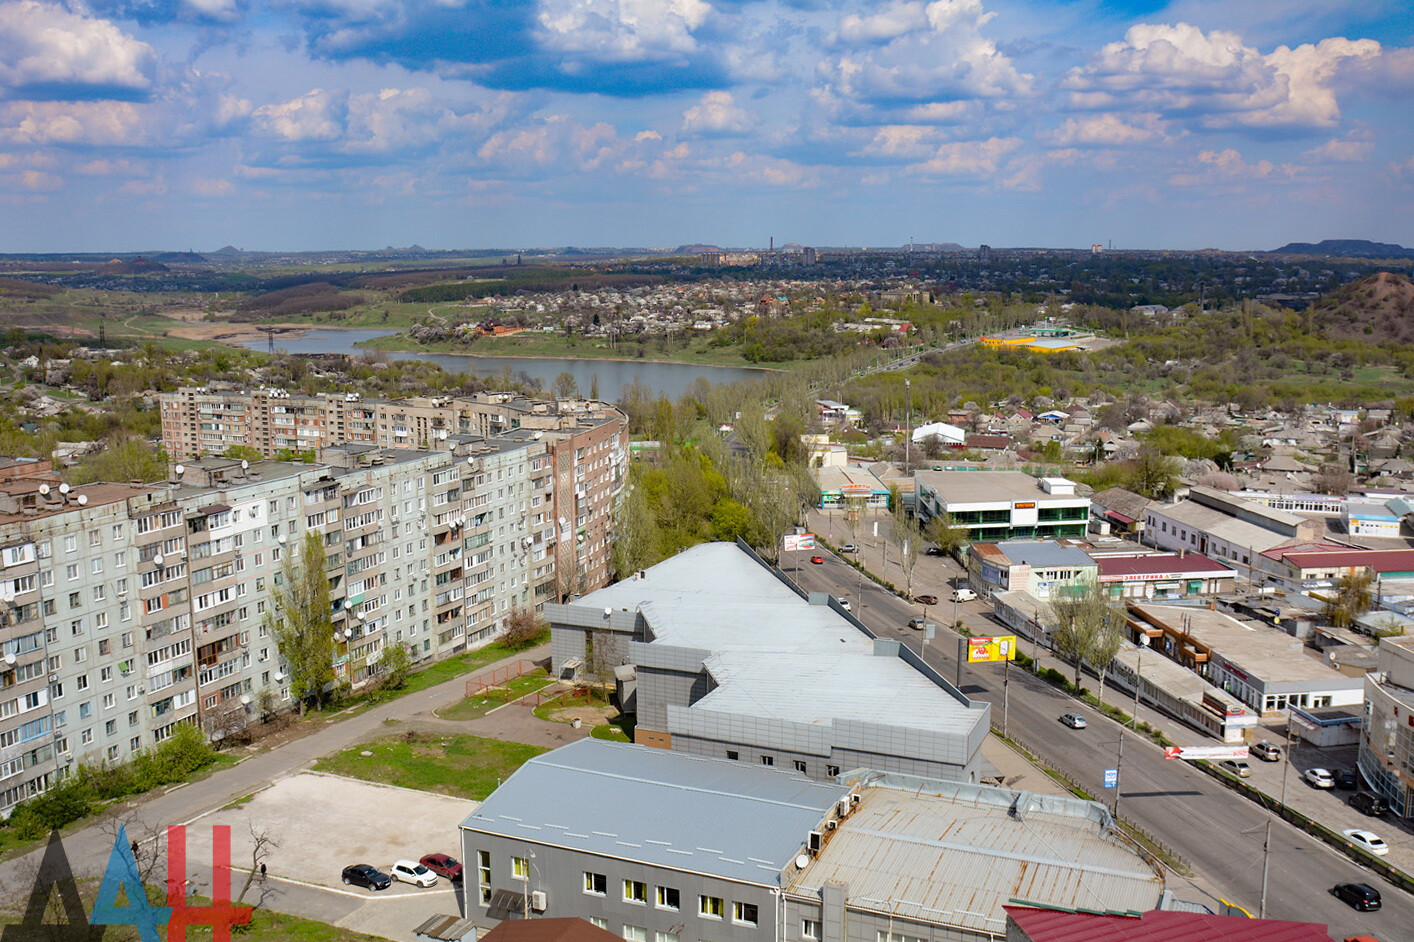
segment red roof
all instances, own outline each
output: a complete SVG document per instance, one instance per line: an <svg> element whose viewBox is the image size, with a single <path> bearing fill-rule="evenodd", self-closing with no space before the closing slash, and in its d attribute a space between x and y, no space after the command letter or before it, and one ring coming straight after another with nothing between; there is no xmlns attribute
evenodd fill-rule
<svg viewBox="0 0 1414 942"><path fill-rule="evenodd" d="M493 929L481 936L482 942L582 942L622 942L619 936L597 927L579 917L559 917L557 918L509 919L501 922Z"/></svg>
<svg viewBox="0 0 1414 942"><path fill-rule="evenodd" d="M1281 558L1300 569L1321 568L1366 567L1377 573L1414 571L1414 549L1397 550L1358 550L1284 553Z"/></svg>
<svg viewBox="0 0 1414 942"><path fill-rule="evenodd" d="M1141 575L1171 575L1175 576L1192 573L1217 573L1234 572L1229 567L1203 555L1190 553L1185 555L1171 554L1159 554L1129 557L1097 557L1098 572L1101 579Z"/></svg>
<svg viewBox="0 0 1414 942"><path fill-rule="evenodd" d="M1064 912L1015 906L1005 906L1009 921L1022 930L1031 942L1213 942L1332 942L1326 925L1176 911L1149 911L1137 917Z"/></svg>

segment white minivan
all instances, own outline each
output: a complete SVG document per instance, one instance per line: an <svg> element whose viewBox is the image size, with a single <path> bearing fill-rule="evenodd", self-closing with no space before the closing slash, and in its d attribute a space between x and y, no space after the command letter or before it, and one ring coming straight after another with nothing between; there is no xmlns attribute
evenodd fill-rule
<svg viewBox="0 0 1414 942"><path fill-rule="evenodd" d="M954 590L951 601L956 602L966 602L975 600L978 597L975 591L966 587L961 587Z"/></svg>

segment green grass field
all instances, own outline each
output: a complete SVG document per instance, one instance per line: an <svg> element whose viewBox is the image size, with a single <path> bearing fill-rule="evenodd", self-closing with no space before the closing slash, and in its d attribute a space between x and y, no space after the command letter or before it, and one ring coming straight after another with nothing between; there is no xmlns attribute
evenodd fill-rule
<svg viewBox="0 0 1414 942"><path fill-rule="evenodd" d="M414 734L410 740L407 734L378 738L322 760L314 765L315 770L458 797L480 800L485 798L503 781L526 761L549 750L540 747L468 735ZM365 751L372 752L371 756L361 755Z"/></svg>
<svg viewBox="0 0 1414 942"><path fill-rule="evenodd" d="M474 697L466 698L451 706L438 710L437 715L444 719L453 720L468 720L482 717L492 710L518 699L526 694L543 689L553 684L554 679L544 674L539 672L521 676L510 681L503 686L489 689Z"/></svg>

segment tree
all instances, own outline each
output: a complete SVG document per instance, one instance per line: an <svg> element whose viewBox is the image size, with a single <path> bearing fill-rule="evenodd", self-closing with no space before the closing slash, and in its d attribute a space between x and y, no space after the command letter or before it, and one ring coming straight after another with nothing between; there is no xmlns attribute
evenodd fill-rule
<svg viewBox="0 0 1414 942"><path fill-rule="evenodd" d="M1312 478L1312 488L1316 493L1342 496L1348 494L1355 481L1354 474L1341 464L1329 463L1321 467L1319 473Z"/></svg>
<svg viewBox="0 0 1414 942"><path fill-rule="evenodd" d="M389 643L385 641L379 663L379 671L381 678L381 688L391 690L398 690L404 686L412 666L412 659L406 647L400 642Z"/></svg>
<svg viewBox="0 0 1414 942"><path fill-rule="evenodd" d="M1095 581L1084 581L1056 587L1050 603L1051 614L1056 624L1053 634L1053 646L1058 653L1075 663L1075 687L1080 688L1082 662L1088 662L1100 672L1102 685L1105 671L1123 642L1124 610L1109 597L1104 587Z"/></svg>
<svg viewBox="0 0 1414 942"><path fill-rule="evenodd" d="M286 552L282 561L280 577L272 592L272 605L264 620L267 629L275 639L281 656L287 667L291 691L299 702L302 716L310 700L322 707L328 685L334 681L332 619L323 542L318 532L307 532L302 542L297 563L295 553Z"/></svg>
<svg viewBox="0 0 1414 942"><path fill-rule="evenodd" d="M558 399L574 398L580 394L577 381L572 373L565 371L557 375L552 386L553 395Z"/></svg>
<svg viewBox="0 0 1414 942"><path fill-rule="evenodd" d="M661 533L647 494L647 488L636 481L627 488L615 518L615 537L612 550L615 571L621 578L651 566L662 558L660 554Z"/></svg>
<svg viewBox="0 0 1414 942"><path fill-rule="evenodd" d="M1324 614L1334 627L1349 628L1357 617L1370 609L1375 601L1374 576L1370 570L1362 570L1338 579L1333 592L1326 598Z"/></svg>
<svg viewBox="0 0 1414 942"><path fill-rule="evenodd" d="M500 641L509 649L517 651L532 647L543 637L546 626L544 618L535 609L516 606L511 611L506 620L506 626Z"/></svg>
<svg viewBox="0 0 1414 942"><path fill-rule="evenodd" d="M246 896L259 874L262 885L259 897L256 902L257 906L264 901L267 893L264 884L265 862L273 850L279 846L279 842L269 835L269 831L257 831L253 822L248 825L252 840L251 851L251 866L235 902L238 906L244 904Z"/></svg>
<svg viewBox="0 0 1414 942"><path fill-rule="evenodd" d="M905 591L908 596L912 597L912 579L923 537L915 517L904 510L900 504L895 505L893 532L895 539L899 542L900 562L905 578Z"/></svg>
<svg viewBox="0 0 1414 942"><path fill-rule="evenodd" d="M1179 471L1176 460L1164 455L1151 445L1145 444L1139 448L1131 469L1131 489L1146 497L1157 499L1172 493L1178 483Z"/></svg>
<svg viewBox="0 0 1414 942"><path fill-rule="evenodd" d="M951 554L968 542L968 533L967 528L955 525L950 514L945 513L930 519L926 527L925 537L945 554Z"/></svg>
<svg viewBox="0 0 1414 942"><path fill-rule="evenodd" d="M167 457L165 451L136 436L118 432L110 439L102 452L83 461L64 475L69 484L83 484L97 481L114 482L140 481L148 483L161 480L167 476Z"/></svg>

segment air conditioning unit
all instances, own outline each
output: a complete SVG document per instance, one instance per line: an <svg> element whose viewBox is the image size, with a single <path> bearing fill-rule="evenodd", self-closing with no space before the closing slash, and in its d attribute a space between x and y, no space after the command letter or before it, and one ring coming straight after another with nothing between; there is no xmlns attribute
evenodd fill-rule
<svg viewBox="0 0 1414 942"><path fill-rule="evenodd" d="M530 893L530 899L531 909L536 912L544 912L547 907L547 895L545 891L537 890Z"/></svg>
<svg viewBox="0 0 1414 942"><path fill-rule="evenodd" d="M834 820L829 820L831 821L826 822L825 827L827 831L831 831L835 830L838 826L838 822Z"/></svg>

